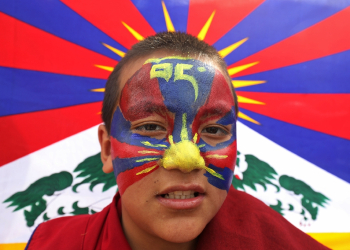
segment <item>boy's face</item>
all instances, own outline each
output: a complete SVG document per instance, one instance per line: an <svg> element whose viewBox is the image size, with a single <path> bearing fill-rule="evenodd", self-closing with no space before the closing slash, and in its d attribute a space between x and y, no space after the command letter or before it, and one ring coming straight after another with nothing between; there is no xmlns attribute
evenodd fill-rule
<svg viewBox="0 0 350 250"><path fill-rule="evenodd" d="M217 212L225 199L232 180L236 156L236 119L233 96L225 77L212 64L189 58L175 57L159 57L159 53L135 61L123 70L121 77L121 93L119 103L113 116L110 135L113 166L120 192L122 194L123 222L124 227L137 228L149 234L170 242L183 242L195 239Z"/></svg>

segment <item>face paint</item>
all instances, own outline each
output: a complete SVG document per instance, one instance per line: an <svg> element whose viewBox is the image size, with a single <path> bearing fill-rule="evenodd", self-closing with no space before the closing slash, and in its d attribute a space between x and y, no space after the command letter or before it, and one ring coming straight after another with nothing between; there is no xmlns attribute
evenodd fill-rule
<svg viewBox="0 0 350 250"><path fill-rule="evenodd" d="M220 189L228 190L232 180L236 156L236 118L232 93L224 77L219 70L198 60L179 57L166 57L158 59L149 59L127 82L121 92L120 103L113 116L111 128L112 157L114 171L120 192L123 193L127 187L154 171L159 167L167 169L178 169L183 172L189 172L195 169L204 169L209 183ZM150 117L155 114L163 119L166 123L166 136L160 139L140 134L131 129L133 122ZM210 143L210 136L215 137L212 132L218 131L223 134L227 133L227 139L218 143ZM229 131L225 131L221 128L229 128ZM205 124L210 124L210 127L205 127Z"/></svg>

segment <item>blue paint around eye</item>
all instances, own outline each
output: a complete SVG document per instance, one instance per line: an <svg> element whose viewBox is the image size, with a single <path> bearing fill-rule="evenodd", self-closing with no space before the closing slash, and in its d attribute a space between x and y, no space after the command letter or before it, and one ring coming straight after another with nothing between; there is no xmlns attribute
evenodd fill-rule
<svg viewBox="0 0 350 250"><path fill-rule="evenodd" d="M216 122L217 124L226 125L232 125L231 127L231 131L230 131L232 135L230 139L227 141L220 143L219 142L216 146L212 146L208 144L201 138L198 144L199 145L205 145L199 149L202 152L207 152L221 149L226 147L233 143L236 139L236 121L235 110L233 106L231 110L222 118Z"/></svg>
<svg viewBox="0 0 350 250"><path fill-rule="evenodd" d="M126 143L130 145L145 147L148 147L154 149L163 150L169 146L170 145L167 141L166 138L162 139L161 140L146 136L142 136L142 135L136 133L132 133L130 129L131 127L131 123L124 118L119 107L118 106L113 116L112 122L111 125L111 136L118 140L119 142ZM156 144L164 145L164 147L148 146L143 143L145 141L151 143L149 144L158 145Z"/></svg>
<svg viewBox="0 0 350 250"><path fill-rule="evenodd" d="M111 124L111 129L110 134L119 141L121 142L125 142L129 143L128 140L131 134L130 127L131 127L131 123L124 118L121 112L119 107L117 107L117 108L114 114L113 113L113 118Z"/></svg>
<svg viewBox="0 0 350 250"><path fill-rule="evenodd" d="M207 172L203 175L206 176L208 178L208 182L212 185L220 189L228 191L232 182L233 175L233 171L230 169L226 167L222 169L222 168L215 167L215 166L211 164L210 163L208 167L212 169L217 173L221 174L223 176L224 180L218 178L214 176Z"/></svg>
<svg viewBox="0 0 350 250"><path fill-rule="evenodd" d="M152 160L152 161L156 161L162 157L163 156L151 155L153 156L145 156L129 158L120 158L116 157L113 161L112 163L113 163L114 174L116 178L121 173L143 165L146 163L151 162L149 161L142 161L138 162L136 161L141 160L149 158L157 158L156 160Z"/></svg>
<svg viewBox="0 0 350 250"><path fill-rule="evenodd" d="M229 111L226 115L216 122L218 124L224 125L228 125L235 124L236 122L235 110L233 106L231 109L231 111Z"/></svg>
<svg viewBox="0 0 350 250"><path fill-rule="evenodd" d="M230 145L236 140L235 136L232 136L229 140L221 143L219 143L215 146L212 146L206 143L204 140L200 139L198 145L205 145L201 147L200 146L200 151L203 152L208 152L217 150L228 147Z"/></svg>

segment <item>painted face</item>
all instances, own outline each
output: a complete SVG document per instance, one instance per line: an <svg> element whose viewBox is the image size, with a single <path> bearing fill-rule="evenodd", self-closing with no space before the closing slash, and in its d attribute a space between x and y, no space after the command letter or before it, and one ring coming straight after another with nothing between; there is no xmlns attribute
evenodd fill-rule
<svg viewBox="0 0 350 250"><path fill-rule="evenodd" d="M204 169L208 182L217 188L228 191L231 184L236 158L236 117L232 93L224 77L219 70L198 60L179 57L167 57L158 59L149 59L144 64L126 83L121 92L120 102L113 116L111 128L111 138L113 166L119 189L121 194L132 184L161 167L167 169L177 169L185 173L198 169ZM156 124L142 123L143 119L154 116L167 126L163 126ZM140 125L134 127L135 122Z"/></svg>

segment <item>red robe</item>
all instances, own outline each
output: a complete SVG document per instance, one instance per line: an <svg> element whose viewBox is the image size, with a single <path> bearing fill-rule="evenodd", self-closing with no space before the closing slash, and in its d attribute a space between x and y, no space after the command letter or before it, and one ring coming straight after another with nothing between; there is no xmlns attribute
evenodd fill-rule
<svg viewBox="0 0 350 250"><path fill-rule="evenodd" d="M198 242L197 249L252 249L256 250L263 249L310 249L314 250L321 249L328 249L292 225L278 213L260 201L246 193L238 191L231 187L224 203L217 214L205 228L199 237ZM28 244L26 249L30 250L35 249L49 250L56 249L63 249L67 250L74 249L95 250L110 249L131 250L131 249L124 235L120 221L121 219L121 202L120 195L118 192L111 203L100 212L90 215L81 215L77 216L63 217L45 222L39 225L33 234Z"/></svg>

